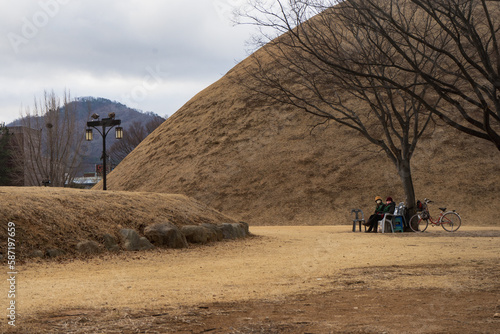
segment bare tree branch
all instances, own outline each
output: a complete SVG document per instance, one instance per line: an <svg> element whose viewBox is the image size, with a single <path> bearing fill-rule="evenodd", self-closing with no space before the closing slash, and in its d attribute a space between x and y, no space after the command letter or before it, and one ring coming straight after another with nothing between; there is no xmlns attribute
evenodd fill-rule
<svg viewBox="0 0 500 334"><path fill-rule="evenodd" d="M150 121L143 125L140 121L133 122L124 132L124 138L114 143L109 150L109 154L113 163L117 164L121 161L131 152L151 133L160 125L165 121L165 118L156 115Z"/></svg>
<svg viewBox="0 0 500 334"><path fill-rule="evenodd" d="M279 103L292 105L307 113L344 125L358 132L371 143L380 147L397 168L405 190L408 205L412 206L415 201L410 162L420 137L431 120L430 108L438 106L442 98L429 90L429 86L414 69L400 66L401 55L390 41L380 36L366 19L373 19L347 3L337 5L331 1L277 1L280 9L265 7L258 1L252 3L257 14L240 13L243 19L247 19L256 24L283 34L278 38L265 41L260 50L250 58L254 62L245 68L252 80L238 81L242 85ZM439 53L423 56L415 52L413 60L432 74L439 69ZM414 8L404 19L407 26L429 29L432 22L428 20L422 21ZM399 10L392 2L385 5L383 9L395 11ZM424 45L414 45L417 50L422 54ZM383 28L388 30L389 22L380 22Z"/></svg>
<svg viewBox="0 0 500 334"><path fill-rule="evenodd" d="M62 104L60 99L52 92L45 92L43 100L35 99L33 109L27 108L21 118L21 124L24 128L22 138L23 142L18 144L20 148L17 159L22 159L26 186L40 186L44 180L50 182L52 186L63 187L71 183L79 170L81 159L80 150L83 139L83 135L76 123L76 113L75 106L71 102L69 93L64 93Z"/></svg>

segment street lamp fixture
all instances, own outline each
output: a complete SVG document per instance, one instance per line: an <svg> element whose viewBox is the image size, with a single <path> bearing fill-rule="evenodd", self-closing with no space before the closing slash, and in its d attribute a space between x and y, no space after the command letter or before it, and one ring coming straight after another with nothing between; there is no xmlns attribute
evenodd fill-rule
<svg viewBox="0 0 500 334"><path fill-rule="evenodd" d="M115 130L115 138L118 139L123 139L123 128L121 127L116 127Z"/></svg>
<svg viewBox="0 0 500 334"><path fill-rule="evenodd" d="M121 124L121 120L115 119L115 113L110 113L108 118L103 118L99 121L99 115L95 114L91 116L93 120L87 122L87 127L85 135L85 139L89 141L93 140L93 133L92 128L96 129L98 133L102 135L103 141L103 146L102 155L101 159L103 160L103 190L107 190L106 180L107 168L106 163L107 159L106 150L106 137L110 130L115 126L115 139L123 139L123 128L119 126Z"/></svg>
<svg viewBox="0 0 500 334"><path fill-rule="evenodd" d="M85 137L86 141L92 141L93 139L93 132L91 128L87 128L86 130Z"/></svg>

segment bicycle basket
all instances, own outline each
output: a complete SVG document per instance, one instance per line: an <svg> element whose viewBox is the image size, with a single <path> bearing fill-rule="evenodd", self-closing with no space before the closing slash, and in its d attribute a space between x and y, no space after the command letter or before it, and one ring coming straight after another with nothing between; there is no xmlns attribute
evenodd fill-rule
<svg viewBox="0 0 500 334"><path fill-rule="evenodd" d="M419 200L417 200L417 210L419 211L423 211L424 209L424 204Z"/></svg>

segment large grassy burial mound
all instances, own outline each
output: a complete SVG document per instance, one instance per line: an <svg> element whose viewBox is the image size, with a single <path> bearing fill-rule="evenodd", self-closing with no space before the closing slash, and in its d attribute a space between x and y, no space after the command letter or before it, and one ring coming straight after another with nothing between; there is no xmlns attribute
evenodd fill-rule
<svg viewBox="0 0 500 334"><path fill-rule="evenodd" d="M108 190L140 191L185 194L221 211L255 225L345 224L349 222L349 208L360 207L365 210L373 210L373 197L390 195L397 201L404 201L404 193L394 165L375 147L370 146L356 133L332 123L326 126L310 129L319 121L293 109L271 103L262 96L256 96L232 83L229 74L194 97L139 145L108 177ZM435 210L441 205L458 210L463 215L466 224L491 224L500 204L500 155L492 144L462 134L448 127L438 124L429 128L429 133L421 139L413 160L413 175L417 198L429 197L436 202Z"/></svg>
<svg viewBox="0 0 500 334"><path fill-rule="evenodd" d="M8 221L15 223L16 258L20 260L28 257L32 257L41 252L40 256L47 256L47 251L58 250L68 254L75 254L77 244L88 241L104 244L103 236L107 234L115 237L118 242L120 238L119 230L134 229L141 235L146 227L156 224L170 223L180 228L187 226L214 225L219 226L239 223L233 219L193 199L183 195L81 190L57 188L30 188L0 187L1 204L0 217L1 222L0 233L2 240L7 240Z"/></svg>
<svg viewBox="0 0 500 334"><path fill-rule="evenodd" d="M108 176L108 187L113 190L138 191L185 194L221 211L256 225L308 225L349 223L349 209L358 207L372 212L374 196L392 196L396 202L404 201L404 192L395 166L378 147L372 145L357 132L332 122L317 126L323 119L315 118L291 106L281 104L269 97L244 88L235 82L251 83L256 79L249 74L259 58L259 65L285 80L293 80L292 74L275 67L265 50L276 46L269 44L236 66L222 78L195 96L151 134ZM465 224L492 224L500 205L500 154L493 144L461 133L435 119L428 127L427 132L420 140L412 160L412 173L417 199L430 198L436 203L431 212L442 206L458 210L463 216ZM361 102L352 100L352 108L359 111L365 108Z"/></svg>

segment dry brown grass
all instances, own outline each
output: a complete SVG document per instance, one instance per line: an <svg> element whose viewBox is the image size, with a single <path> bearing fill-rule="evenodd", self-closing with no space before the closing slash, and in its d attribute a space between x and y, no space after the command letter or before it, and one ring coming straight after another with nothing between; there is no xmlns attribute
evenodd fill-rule
<svg viewBox="0 0 500 334"><path fill-rule="evenodd" d="M111 189L130 191L149 191L165 193L181 193L195 198L229 215L243 219L252 225L301 225L342 224L349 221L349 210L355 206L372 212L374 196L392 196L397 201L404 201L404 193L394 165L379 151L356 133L332 123L309 131L319 121L296 110L275 104L261 96L245 91L231 81L230 75L243 75L241 69L249 63L245 60L227 75L194 97L139 145L109 176L108 183ZM417 198L429 197L436 202L436 207L445 206L459 210L467 224L493 224L491 217L496 216L500 203L500 155L492 144L460 133L446 126L430 125L428 134L421 139L412 161L413 175Z"/></svg>
<svg viewBox="0 0 500 334"><path fill-rule="evenodd" d="M0 237L6 241L7 222L11 221L16 224L16 235L18 243L18 260L22 260L34 250L46 250L52 248L58 248L67 251L70 255L75 253L75 245L79 242L85 240L101 240L104 233L117 235L119 228L129 228L138 229L142 226L169 221L179 226L184 225L198 225L206 222L213 223L236 222L231 218L214 210L195 200L182 195L104 191L81 190L58 188L34 188L0 187L1 204L0 217L2 224L0 228Z"/></svg>
<svg viewBox="0 0 500 334"><path fill-rule="evenodd" d="M287 227L253 227L255 237L180 250L160 250L131 254L107 255L91 259L59 263L30 263L19 266L18 333L130 333L141 332L164 333L201 333L205 329L216 328L216 333L327 333L333 330L364 333L381 332L397 333L406 332L433 333L491 332L499 322L493 318L499 299L499 227L465 227L454 233L445 232L440 227L421 234L414 233L377 235L351 232L349 226L299 226ZM271 318L275 327L296 329L271 331L267 326L271 325Z"/></svg>

